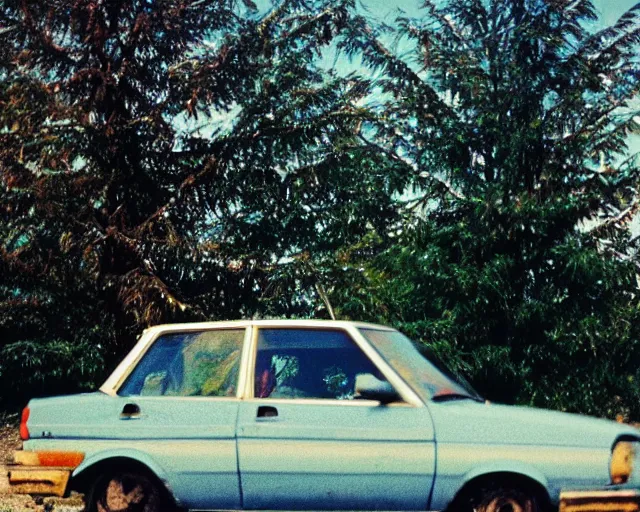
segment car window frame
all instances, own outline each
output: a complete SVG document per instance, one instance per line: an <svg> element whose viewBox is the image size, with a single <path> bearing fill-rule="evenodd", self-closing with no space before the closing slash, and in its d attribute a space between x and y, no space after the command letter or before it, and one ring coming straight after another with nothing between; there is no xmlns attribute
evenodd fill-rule
<svg viewBox="0 0 640 512"><path fill-rule="evenodd" d="M196 324L189 325L185 324L150 329L144 332L138 344L118 366L114 372L117 376L110 387L109 378L100 390L112 396L123 398L131 398L120 395L119 392L128 378L150 349L158 339L168 334L198 333L225 330L244 331L239 364L237 389L234 396L155 396L147 398L174 400L238 400L242 398L243 391L246 386L246 374L248 351L252 333L251 325L235 324L230 323L216 326L204 326Z"/></svg>
<svg viewBox="0 0 640 512"><path fill-rule="evenodd" d="M255 397L255 370L260 330L301 330L336 331L344 333L361 352L383 375L401 398L403 402L393 402L385 406L395 406L424 407L424 403L408 384L401 378L359 332L350 325L342 326L318 325L291 325L260 323L251 326L251 337L247 362L248 366L245 373L246 380L242 395L243 399L259 402L267 401L271 403L300 403L317 405L328 404L338 404L348 406L364 406L379 405L379 401L371 400L349 400L325 398L313 398Z"/></svg>
<svg viewBox="0 0 640 512"><path fill-rule="evenodd" d="M178 397L177 399L202 400L267 400L291 402L302 399L253 398L255 359L257 347L257 330L261 328L279 328L337 329L345 331L350 337L387 379L400 395L404 402L390 405L408 405L414 407L428 407L427 403L414 391L369 343L359 331L359 327L374 327L379 329L393 331L394 329L384 326L359 322L291 320L242 320L240 321L188 323L184 324L169 324L154 326L144 330L134 347L121 361L100 387L100 391L111 397L119 397L118 392L123 383L146 352L159 336L166 333L186 332L227 329L245 329L244 345L241 357L238 389L235 397ZM354 400L306 399L305 404L314 402L325 404L361 405L380 404L376 401ZM176 399L176 397L162 397L166 399Z"/></svg>

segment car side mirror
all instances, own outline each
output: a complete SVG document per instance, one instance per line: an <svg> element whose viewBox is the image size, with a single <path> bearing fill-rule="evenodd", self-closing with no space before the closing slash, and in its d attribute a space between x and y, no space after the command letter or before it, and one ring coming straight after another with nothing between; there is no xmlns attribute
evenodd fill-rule
<svg viewBox="0 0 640 512"><path fill-rule="evenodd" d="M394 388L388 382L377 379L374 375L367 373L356 375L355 384L355 392L356 396L365 399L378 401L384 404L402 400L400 396Z"/></svg>

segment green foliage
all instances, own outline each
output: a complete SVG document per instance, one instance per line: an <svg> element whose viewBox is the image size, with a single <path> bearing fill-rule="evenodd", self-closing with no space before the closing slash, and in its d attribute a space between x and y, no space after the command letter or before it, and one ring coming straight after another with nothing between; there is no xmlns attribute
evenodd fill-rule
<svg viewBox="0 0 640 512"><path fill-rule="evenodd" d="M596 17L591 1L451 0L442 4L426 1L422 18L400 18L399 39L413 43L413 52L403 58L387 50L374 37L363 32L347 39L347 51L362 52L370 67L383 71L379 86L389 93L383 116L369 131L370 142L395 155L413 175L413 191L404 204L404 221L391 245L371 237L371 243L343 251L348 269L334 265L336 287L331 298L340 316L389 322L431 346L460 371L469 374L477 387L491 399L613 416L640 418L640 346L637 242L631 239L628 224L638 211L638 167L634 158L627 158L626 136L639 130L637 109L632 108L640 87L636 49L640 39L640 5L625 14L615 26L593 35L585 27Z"/></svg>
<svg viewBox="0 0 640 512"><path fill-rule="evenodd" d="M95 386L96 379L103 373L103 360L101 348L95 341L100 338L94 333L93 340L88 340L78 336L71 341L53 339L43 343L39 340L23 340L6 345L1 351L0 374L0 382L8 403L17 403L7 398L14 396L21 398L51 394L51 390L61 394L90 389Z"/></svg>
<svg viewBox="0 0 640 512"><path fill-rule="evenodd" d="M255 314L308 315L314 301L280 297L280 263L304 253L325 254L367 231L360 219L367 218L378 228L395 216L390 195L404 185L376 168L383 157L374 153L363 156L353 133L367 113L357 105L367 91L367 81L341 78L320 70L314 62L349 21L352 0L284 1L260 13L252 2L189 0L183 2L124 0L103 3L71 0L34 2L7 0L0 7L0 346L8 383L23 366L53 378L60 362L80 383L86 380L80 370L85 361L93 368L94 355L105 361L93 376L108 371L130 346L143 327L160 322L247 317ZM16 394L2 393L1 399L25 400L31 388Z"/></svg>
<svg viewBox="0 0 640 512"><path fill-rule="evenodd" d="M282 1L260 11L250 0L119 1L65 0L31 2L5 0L0 7L0 357L0 403L91 386L120 359L143 327L160 322L268 316L332 316L391 323L425 343L471 379L491 399L640 419L638 240L631 239L629 224L640 208L637 158L627 152L628 135L639 131L638 121L640 5L628 12L615 25L593 35L587 28L596 16L590 0L457 0L426 2L419 18L400 17L395 28L373 25L347 0ZM370 68L369 77L343 76L317 65L317 58L337 50ZM382 42L395 35L403 52L388 50Z"/></svg>

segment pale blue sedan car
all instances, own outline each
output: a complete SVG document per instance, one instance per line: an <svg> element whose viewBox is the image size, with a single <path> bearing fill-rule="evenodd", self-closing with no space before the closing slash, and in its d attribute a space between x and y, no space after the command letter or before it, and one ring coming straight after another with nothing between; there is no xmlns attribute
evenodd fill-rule
<svg viewBox="0 0 640 512"><path fill-rule="evenodd" d="M635 447L640 439L639 430L608 421L556 412L488 403L435 362L425 358L403 334L384 326L338 321L247 321L156 326L148 330L97 393L30 400L20 428L24 443L8 476L14 491L61 495L77 488L86 494L89 512L175 510L453 510L487 512L535 512L557 506L561 488L597 487L634 482Z"/></svg>

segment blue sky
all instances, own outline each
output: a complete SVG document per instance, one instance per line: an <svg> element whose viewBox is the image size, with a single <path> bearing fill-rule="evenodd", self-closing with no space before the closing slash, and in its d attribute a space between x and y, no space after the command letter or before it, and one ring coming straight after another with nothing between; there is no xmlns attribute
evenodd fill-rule
<svg viewBox="0 0 640 512"><path fill-rule="evenodd" d="M409 16L418 13L417 7L423 3L419 0L360 0L363 6L378 19L388 21L392 20L397 14L398 8L404 10ZM639 0L592 0L601 18L594 28L600 29L615 23L620 16L636 4ZM640 135L630 136L629 143L629 154L640 152ZM636 109L640 109L640 99L635 104Z"/></svg>
<svg viewBox="0 0 640 512"><path fill-rule="evenodd" d="M419 0L362 0L362 3L369 9L378 16L384 19L394 14L396 8L400 8L407 11L415 11L416 6L421 4ZM593 0L594 4L600 13L603 26L612 24L621 14L633 6L638 0Z"/></svg>
<svg viewBox="0 0 640 512"><path fill-rule="evenodd" d="M638 0L593 0L596 7L600 14L600 27L608 26L612 24L625 12L636 4ZM630 154L640 152L640 136L636 135L631 137L629 143ZM637 108L640 108L640 101L636 102Z"/></svg>
<svg viewBox="0 0 640 512"><path fill-rule="evenodd" d="M593 0L595 5L601 16L601 25L605 26L613 24L620 16L624 12L632 7L638 0Z"/></svg>

